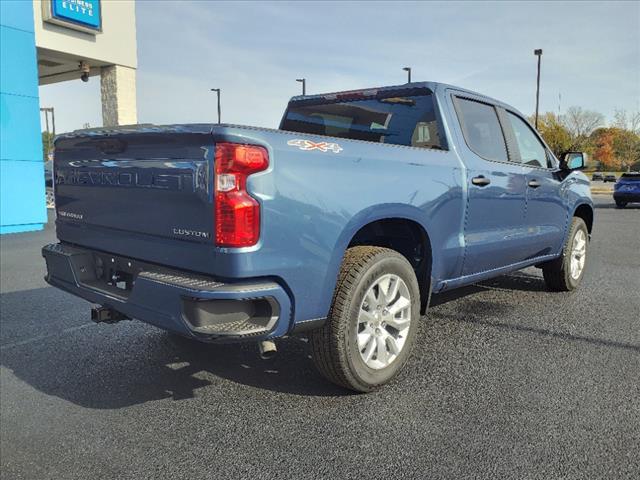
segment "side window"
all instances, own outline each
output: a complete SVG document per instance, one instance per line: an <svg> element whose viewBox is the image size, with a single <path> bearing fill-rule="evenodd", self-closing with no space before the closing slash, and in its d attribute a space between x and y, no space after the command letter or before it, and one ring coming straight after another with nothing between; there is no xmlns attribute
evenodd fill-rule
<svg viewBox="0 0 640 480"><path fill-rule="evenodd" d="M508 158L504 136L499 122L496 110L493 106L475 101L461 98L457 98L456 101L459 118L465 139L469 147L477 154L485 159L506 162Z"/></svg>
<svg viewBox="0 0 640 480"><path fill-rule="evenodd" d="M510 112L506 112L514 132L519 149L522 164L538 167L547 167L549 162L545 146L540 141L531 129L522 119Z"/></svg>
<svg viewBox="0 0 640 480"><path fill-rule="evenodd" d="M439 135L437 129L437 125L435 120L431 121L420 121L417 123L412 135L411 141L411 145L415 147L428 148L440 148L440 144Z"/></svg>

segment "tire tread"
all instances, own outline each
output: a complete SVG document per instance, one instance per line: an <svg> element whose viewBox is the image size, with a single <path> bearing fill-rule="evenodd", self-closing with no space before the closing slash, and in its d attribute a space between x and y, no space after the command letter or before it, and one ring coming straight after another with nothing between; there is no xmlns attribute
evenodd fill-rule
<svg viewBox="0 0 640 480"><path fill-rule="evenodd" d="M542 269L544 279L548 290L557 292L570 291L576 288L569 282L569 265L567 261L567 256L570 252L571 246L575 233L578 228L583 228L587 234L587 242L588 240L588 234L586 225L580 217L573 217L571 225L566 239L563 248L561 257L546 264Z"/></svg>
<svg viewBox="0 0 640 480"><path fill-rule="evenodd" d="M369 246L356 246L346 250L338 277L332 303L327 321L321 328L312 332L310 338L313 359L317 369L328 380L345 388L364 392L376 389L376 385L365 385L358 381L350 371L346 352L339 346L348 326L348 322L331 320L343 318L349 306L353 292L357 288L360 275L378 256L392 254L398 256L399 254L393 250L381 247Z"/></svg>

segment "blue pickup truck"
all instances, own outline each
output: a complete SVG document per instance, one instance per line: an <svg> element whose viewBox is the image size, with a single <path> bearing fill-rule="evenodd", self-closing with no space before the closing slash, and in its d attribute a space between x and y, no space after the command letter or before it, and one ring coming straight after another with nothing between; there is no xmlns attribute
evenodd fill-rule
<svg viewBox="0 0 640 480"><path fill-rule="evenodd" d="M471 91L439 83L424 82L405 85L291 98L278 130L221 124L143 125L76 131L56 138L54 171L57 243L43 247L50 284L94 303L92 319L103 323L135 318L166 330L205 342L256 341L264 357L274 352L276 338L307 331L315 364L324 377L353 391L372 391L392 379L405 364L415 340L419 318L427 311L431 294L467 285L530 266L541 267L549 291L575 290L583 276L594 215L588 180L581 171L586 158L575 151L559 161L521 113L506 104Z"/></svg>

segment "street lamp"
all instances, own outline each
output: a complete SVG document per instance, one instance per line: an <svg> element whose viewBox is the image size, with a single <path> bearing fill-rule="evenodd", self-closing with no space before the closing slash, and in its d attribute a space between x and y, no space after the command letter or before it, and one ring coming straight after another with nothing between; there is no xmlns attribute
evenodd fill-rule
<svg viewBox="0 0 640 480"><path fill-rule="evenodd" d="M299 78L301 79L296 79L296 82L300 82L302 85L302 95L305 96L306 94L306 79L304 78Z"/></svg>
<svg viewBox="0 0 640 480"><path fill-rule="evenodd" d="M411 83L411 67L403 67L403 71L406 71L408 75L408 82L406 83Z"/></svg>
<svg viewBox="0 0 640 480"><path fill-rule="evenodd" d="M55 137L55 117L54 108L52 107L41 107L40 111L45 113L46 131L49 132L49 118L48 114L51 113L52 127L52 133Z"/></svg>
<svg viewBox="0 0 640 480"><path fill-rule="evenodd" d="M53 107L42 107L39 111L44 112L45 118L46 129L47 137L46 136L47 143L46 148L47 146L47 158L50 158L53 150L52 135L55 139L55 116ZM53 132L50 132L49 125L49 113L51 113L52 128Z"/></svg>
<svg viewBox="0 0 640 480"><path fill-rule="evenodd" d="M536 96L535 119L535 127L537 131L538 125L539 101L540 79L541 57L543 52L542 49L534 49L534 55L538 56L537 67L537 77Z"/></svg>
<svg viewBox="0 0 640 480"><path fill-rule="evenodd" d="M220 89L218 88L213 88L210 90L216 92L217 96L217 108L218 120L218 124L222 123L221 122L221 113L220 94Z"/></svg>

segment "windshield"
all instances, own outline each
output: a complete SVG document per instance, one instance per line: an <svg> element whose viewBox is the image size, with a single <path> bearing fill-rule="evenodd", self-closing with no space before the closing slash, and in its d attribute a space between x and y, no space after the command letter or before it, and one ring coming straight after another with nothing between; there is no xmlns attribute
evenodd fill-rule
<svg viewBox="0 0 640 480"><path fill-rule="evenodd" d="M349 92L293 101L289 105L280 127L282 130L352 139L426 148L446 148L436 116L432 94L427 88L406 89L368 94L367 92Z"/></svg>

